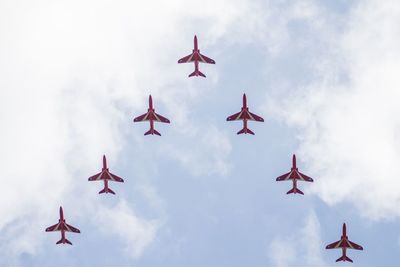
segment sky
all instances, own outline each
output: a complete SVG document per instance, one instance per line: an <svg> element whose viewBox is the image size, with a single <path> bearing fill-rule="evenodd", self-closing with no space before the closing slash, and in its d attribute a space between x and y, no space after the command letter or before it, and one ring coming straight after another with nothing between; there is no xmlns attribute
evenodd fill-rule
<svg viewBox="0 0 400 267"><path fill-rule="evenodd" d="M397 102L400 97L400 4L395 0L334 1L312 0L292 1L286 0L122 1L90 0L50 1L2 0L0 6L0 158L2 192L0 196L0 266L100 266L176 266L327 267L348 264L334 262L342 255L340 250L325 250L326 245L340 238L342 224L347 222L348 238L364 247L364 251L349 251L348 256L354 260L353 266L395 266L400 247L400 182L397 171L400 164L400 107ZM256 135L235 135L242 126L240 122L226 122L226 117L241 110L242 93L246 93L250 110L266 119L264 123L250 122L249 127ZM162 136L142 136L149 127L147 123L132 123L133 118L147 111L148 94L152 95L156 111L171 120L171 124L155 124ZM292 184L274 181L276 177L289 171L294 152L300 171L314 178L314 183L299 183L304 196L286 194ZM177 64L177 60L191 52L195 33L198 37L201 52L216 61L216 65L200 64L200 69L208 78L187 77L193 70L193 64ZM98 195L103 184L87 181L88 177L100 171L103 153L107 156L110 171L125 179L125 184L110 183L116 195ZM81 234L66 233L73 246L56 245L60 233L45 233L45 228L57 222L59 206L63 207L67 222L81 230Z"/></svg>

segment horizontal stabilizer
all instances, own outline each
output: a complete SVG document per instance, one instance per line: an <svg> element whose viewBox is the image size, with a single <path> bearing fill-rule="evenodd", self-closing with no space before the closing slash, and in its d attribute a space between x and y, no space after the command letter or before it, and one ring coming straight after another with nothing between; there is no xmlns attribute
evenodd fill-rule
<svg viewBox="0 0 400 267"><path fill-rule="evenodd" d="M154 134L160 136L162 135L157 131L155 129L151 129L144 134L145 135L151 135L149 134L154 135Z"/></svg>
<svg viewBox="0 0 400 267"><path fill-rule="evenodd" d="M114 194L116 193L109 188L105 188L99 192L99 194L106 193L106 194L109 193L116 195Z"/></svg>
<svg viewBox="0 0 400 267"><path fill-rule="evenodd" d="M292 194L292 193L296 194L296 193L304 195L304 193L300 190L298 188L294 188L290 190L286 193L288 194Z"/></svg>
<svg viewBox="0 0 400 267"><path fill-rule="evenodd" d="M189 77L198 76L206 77L203 73L197 70L194 71L194 72L189 75Z"/></svg>
<svg viewBox="0 0 400 267"><path fill-rule="evenodd" d="M65 239L62 239L55 243L58 244L67 244L72 245L72 244L69 240L64 238Z"/></svg>
<svg viewBox="0 0 400 267"><path fill-rule="evenodd" d="M352 259L351 259L348 257L344 255L344 256L341 257L336 260L336 262L341 261L346 261L353 262Z"/></svg>
<svg viewBox="0 0 400 267"><path fill-rule="evenodd" d="M244 134L242 133L246 134L250 134L255 135L254 132L253 133L250 129L246 128L244 128L238 132L237 131L238 136L240 134Z"/></svg>

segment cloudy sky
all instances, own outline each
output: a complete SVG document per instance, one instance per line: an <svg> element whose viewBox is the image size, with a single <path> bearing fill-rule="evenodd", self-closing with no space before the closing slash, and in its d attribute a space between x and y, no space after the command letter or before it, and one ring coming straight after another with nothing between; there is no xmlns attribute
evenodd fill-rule
<svg viewBox="0 0 400 267"><path fill-rule="evenodd" d="M289 1L281 0L126 1L88 0L52 1L2 0L0 4L0 161L2 192L0 196L0 266L119 266L232 267L285 266L324 267L342 265L334 261L341 255L341 251L325 251L325 245L339 239L343 222L347 222L349 238L364 246L364 251L349 251L355 266L395 266L400 248L400 115L400 27L400 5L397 0L378 1L314 0ZM226 116L240 111L242 93L247 93L250 110L264 117L265 123L249 123L256 136L235 135L242 125L238 122L225 122ZM299 184L305 195L285 195L292 185L275 182L275 177L289 171L292 153L297 154L299 170L314 178L315 183ZM132 119L146 111L148 94L152 94L156 111L171 120L171 125L155 124L162 136L143 136L149 124L133 124ZM216 65L200 65L207 78L187 78L194 65L177 64L177 60L191 52L195 33L199 39L200 51L216 61ZM97 195L103 184L87 181L88 177L100 171L102 154L107 155L110 170L125 179L125 184L109 184L118 195ZM45 233L44 229L58 221L58 206L63 206L67 222L81 229L82 234L66 234L73 246L55 245L60 233Z"/></svg>

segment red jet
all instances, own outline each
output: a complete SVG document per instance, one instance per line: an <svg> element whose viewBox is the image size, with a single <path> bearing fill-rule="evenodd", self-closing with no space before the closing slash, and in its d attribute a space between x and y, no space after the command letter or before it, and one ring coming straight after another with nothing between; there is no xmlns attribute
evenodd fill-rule
<svg viewBox="0 0 400 267"><path fill-rule="evenodd" d="M109 169L107 168L107 164L105 155L103 155L103 167L101 172L94 175L88 178L88 181L96 181L103 180L104 182L104 189L99 192L99 194L106 193L110 193L115 195L115 192L111 190L108 186L108 181L121 182L123 183L124 181L123 179L109 172Z"/></svg>
<svg viewBox="0 0 400 267"><path fill-rule="evenodd" d="M65 237L65 232L81 233L80 232L80 230L66 223L64 218L63 211L62 207L60 206L59 212L60 214L60 218L58 223L52 226L48 227L45 231L48 232L57 231L61 231L61 239L55 244L67 244L65 243L72 245L72 243L68 240Z"/></svg>
<svg viewBox="0 0 400 267"><path fill-rule="evenodd" d="M295 193L294 194L298 193L304 195L302 191L297 188L297 180L299 180L309 182L313 182L312 178L305 175L298 171L298 169L296 166L296 157L297 156L293 155L292 162L292 167L290 172L280 176L276 178L276 181L283 181L292 180L293 182L293 187L289 192L288 190L287 194Z"/></svg>
<svg viewBox="0 0 400 267"><path fill-rule="evenodd" d="M240 112L237 113L228 117L227 121L239 120L243 120L243 129L236 133L239 134L249 134L247 133L254 135L254 132L247 128L247 121L250 120L262 122L264 122L263 118L257 115L250 112L247 106L247 103L246 94L243 94L243 105Z"/></svg>
<svg viewBox="0 0 400 267"><path fill-rule="evenodd" d="M155 114L155 109L153 107L152 98L150 94L149 97L149 105L148 112L133 119L134 122L150 121L150 129L143 135L149 135L149 134L153 135L155 134L161 136L161 134L157 131L154 128L154 121L156 121L166 123L170 123L170 121L166 118L156 113Z"/></svg>
<svg viewBox="0 0 400 267"><path fill-rule="evenodd" d="M341 261L346 261L353 262L350 258L346 256L346 250L349 249L363 250L363 247L349 240L346 234L346 225L344 222L343 226L341 239L338 241L333 243L326 246L326 249L336 249L341 248L342 250L342 257L338 258L336 261L336 262Z"/></svg>
<svg viewBox="0 0 400 267"><path fill-rule="evenodd" d="M198 48L198 44L197 37L195 34L194 39L194 48L192 54L189 55L182 58L178 60L178 63L185 63L194 62L195 67L195 71L188 76L190 77L195 76L199 76L206 77L201 71L200 73L198 66L199 66L199 62L211 64L215 64L215 61L201 54L199 49Z"/></svg>

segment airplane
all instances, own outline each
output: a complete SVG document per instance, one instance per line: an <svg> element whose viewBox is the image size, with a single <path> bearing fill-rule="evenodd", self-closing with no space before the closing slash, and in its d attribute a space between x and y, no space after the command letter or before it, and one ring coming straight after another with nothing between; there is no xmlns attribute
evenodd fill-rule
<svg viewBox="0 0 400 267"><path fill-rule="evenodd" d="M198 48L198 44L197 37L195 34L194 39L194 48L191 54L182 58L178 60L178 63L185 63L194 62L195 68L194 72L187 77L198 76L206 77L201 71L200 73L198 66L199 66L199 62L211 64L215 64L215 62L213 59L209 58L204 55L201 54L199 49Z"/></svg>
<svg viewBox="0 0 400 267"><path fill-rule="evenodd" d="M232 115L227 118L227 121L239 120L243 120L243 129L236 133L239 134L249 134L247 133L254 135L254 132L247 128L247 121L250 120L262 122L264 122L263 118L257 115L250 112L247 106L247 101L246 94L243 94L243 105L240 112L237 113Z"/></svg>
<svg viewBox="0 0 400 267"><path fill-rule="evenodd" d="M107 168L107 164L105 155L103 155L103 167L101 172L94 175L88 178L88 181L96 181L103 180L104 182L104 189L99 192L99 194L106 193L110 193L115 195L115 192L108 187L108 181L121 182L123 183L124 181L123 179L109 172L109 169Z"/></svg>
<svg viewBox="0 0 400 267"><path fill-rule="evenodd" d="M72 244L69 240L65 238L65 232L81 233L80 232L80 230L66 223L65 218L64 220L63 208L60 206L59 212L60 216L59 222L56 224L45 229L47 230L44 231L48 232L57 231L61 231L61 239L55 244L67 244L72 245Z"/></svg>
<svg viewBox="0 0 400 267"><path fill-rule="evenodd" d="M155 134L161 136L161 134L157 131L154 128L154 121L156 121L166 123L170 123L170 121L166 118L156 113L155 114L155 109L153 108L152 97L153 96L149 95L149 105L148 112L133 119L134 122L150 121L150 130L143 134L145 135L149 135L149 134L153 135Z"/></svg>
<svg viewBox="0 0 400 267"><path fill-rule="evenodd" d="M346 250L349 249L363 250L363 247L349 240L346 234L346 225L344 222L342 230L342 235L340 240L326 246L326 249L334 249L341 248L342 250L342 257L338 258L336 261L336 262L341 261L346 261L353 262L353 260L346 256Z"/></svg>
<svg viewBox="0 0 400 267"><path fill-rule="evenodd" d="M309 182L313 182L312 178L305 175L298 171L298 169L296 166L296 157L293 153L292 163L292 167L290 172L282 175L276 178L276 181L283 181L292 180L293 182L293 188L286 193L289 194L294 193L294 194L298 193L304 195L302 191L297 188L297 180Z"/></svg>

